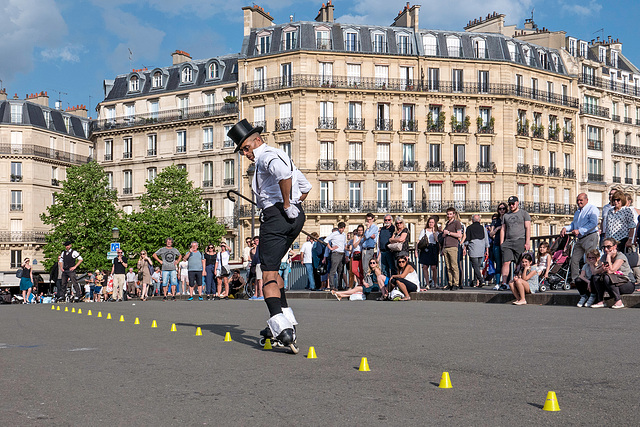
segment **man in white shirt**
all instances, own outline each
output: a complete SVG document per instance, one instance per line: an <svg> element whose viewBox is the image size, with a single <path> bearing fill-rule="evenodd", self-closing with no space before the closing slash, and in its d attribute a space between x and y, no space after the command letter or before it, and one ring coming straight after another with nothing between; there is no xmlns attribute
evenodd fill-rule
<svg viewBox="0 0 640 427"><path fill-rule="evenodd" d="M261 217L259 258L263 277L263 293L270 315L266 328L260 334L267 339L275 338L285 346L289 346L294 353L298 352L295 333L296 319L286 300L283 278L278 274L281 260L299 234L304 224L305 218L301 203L311 189L311 185L301 172L297 169L289 156L282 150L267 146L261 137L262 127L254 127L244 118L226 133L236 144L235 152L239 151L255 164L255 171L252 184L252 190L256 198L257 207L262 209Z"/></svg>
<svg viewBox="0 0 640 427"><path fill-rule="evenodd" d="M315 284L313 268L312 252L313 248L313 241L312 237L307 236L307 240L302 246L300 252L302 255L302 261L307 273L308 279L308 285L304 288L310 290L315 290ZM317 240L318 234L314 232L312 234Z"/></svg>
<svg viewBox="0 0 640 427"><path fill-rule="evenodd" d="M329 287L333 290L342 290L344 287L343 279L344 263L344 256L347 239L345 231L346 224L343 222L338 223L338 230L331 233L326 239L327 245L327 249L331 251L331 266L328 277L329 283ZM336 273L337 273L339 286L336 287L334 282Z"/></svg>

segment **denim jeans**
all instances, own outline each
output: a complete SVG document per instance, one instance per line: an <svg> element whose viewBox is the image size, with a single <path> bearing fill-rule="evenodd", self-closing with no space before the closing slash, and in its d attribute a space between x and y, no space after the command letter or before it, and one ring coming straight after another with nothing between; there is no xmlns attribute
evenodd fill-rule
<svg viewBox="0 0 640 427"><path fill-rule="evenodd" d="M179 292L179 286L177 278L177 272L176 270L164 271L163 269L162 274L162 286L176 286L176 291ZM169 281L171 281L170 285ZM170 291L170 289L167 290Z"/></svg>
<svg viewBox="0 0 640 427"><path fill-rule="evenodd" d="M287 290L289 289L288 284L288 278L290 271L290 264L288 263L281 263L279 271L279 273L283 279L284 285L284 289Z"/></svg>
<svg viewBox="0 0 640 427"><path fill-rule="evenodd" d="M206 274L205 279L206 283L205 292L207 295L211 295L215 294L215 285L214 287L215 281L215 266L216 265L212 264L206 266Z"/></svg>
<svg viewBox="0 0 640 427"><path fill-rule="evenodd" d="M303 265L307 268L306 269L308 280L308 286L310 290L315 290L314 267L313 269L313 263L306 263Z"/></svg>
<svg viewBox="0 0 640 427"><path fill-rule="evenodd" d="M392 275L396 274L395 256L394 252L388 251L382 251L381 254L381 269L384 276L389 277Z"/></svg>

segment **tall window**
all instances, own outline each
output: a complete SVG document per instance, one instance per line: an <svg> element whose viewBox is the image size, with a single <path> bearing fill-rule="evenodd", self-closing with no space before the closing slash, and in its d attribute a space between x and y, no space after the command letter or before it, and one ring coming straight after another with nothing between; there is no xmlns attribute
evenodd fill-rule
<svg viewBox="0 0 640 427"><path fill-rule="evenodd" d="M279 144L279 148L284 152L291 158L292 156L291 147L291 143L289 142L284 142Z"/></svg>
<svg viewBox="0 0 640 427"><path fill-rule="evenodd" d="M329 210L332 208L333 200L333 181L320 181L320 204L322 210Z"/></svg>
<svg viewBox="0 0 640 427"><path fill-rule="evenodd" d="M414 171L418 168L415 159L415 144L402 144L402 154L403 156L402 165L403 170L408 171Z"/></svg>
<svg viewBox="0 0 640 427"><path fill-rule="evenodd" d="M389 182L377 182L377 205L378 209L388 209L389 203Z"/></svg>
<svg viewBox="0 0 640 427"><path fill-rule="evenodd" d="M328 85L332 84L332 69L333 63L329 62L319 62L318 67L319 73L319 77L322 85Z"/></svg>
<svg viewBox="0 0 640 427"><path fill-rule="evenodd" d="M448 56L453 57L458 57L462 56L462 50L460 38L459 38L455 36L448 36L446 39L447 46Z"/></svg>
<svg viewBox="0 0 640 427"><path fill-rule="evenodd" d="M345 33L345 50L348 51L357 51L359 50L359 46L358 35L356 32L349 31Z"/></svg>
<svg viewBox="0 0 640 427"><path fill-rule="evenodd" d="M147 151L147 156L156 156L157 154L157 135L155 134L149 134L147 137L148 144Z"/></svg>
<svg viewBox="0 0 640 427"><path fill-rule="evenodd" d="M439 68L429 68L428 71L428 90L433 91L438 91L439 89Z"/></svg>
<svg viewBox="0 0 640 427"><path fill-rule="evenodd" d="M229 159L224 161L224 185L234 185L235 170L234 161L233 159Z"/></svg>
<svg viewBox="0 0 640 427"><path fill-rule="evenodd" d="M159 88L163 86L162 83L162 74L160 71L156 71L153 75L152 83L152 87L155 88Z"/></svg>
<svg viewBox="0 0 640 427"><path fill-rule="evenodd" d="M11 201L10 210L13 211L23 211L22 192L21 190L12 190L11 193Z"/></svg>
<svg viewBox="0 0 640 427"><path fill-rule="evenodd" d="M478 183L479 196L479 200L481 204L481 210L488 212L491 206L491 183Z"/></svg>
<svg viewBox="0 0 640 427"><path fill-rule="evenodd" d="M20 182L23 180L22 169L22 162L11 162L11 172L10 181L13 182Z"/></svg>
<svg viewBox="0 0 640 427"><path fill-rule="evenodd" d="M123 193L124 195L128 195L132 194L132 171L130 170L127 170L123 171Z"/></svg>
<svg viewBox="0 0 640 427"><path fill-rule="evenodd" d="M267 35L259 35L258 38L256 48L257 53L260 54L269 53L270 51L270 47L271 35L269 34Z"/></svg>
<svg viewBox="0 0 640 427"><path fill-rule="evenodd" d="M282 34L283 40L282 42L283 46L283 50L288 50L297 48L297 31L287 31Z"/></svg>
<svg viewBox="0 0 640 427"><path fill-rule="evenodd" d="M254 69L254 89L259 90L264 90L266 86L266 67L258 67Z"/></svg>
<svg viewBox="0 0 640 427"><path fill-rule="evenodd" d="M454 205L456 209L460 212L465 212L466 192L466 184L453 184L453 191Z"/></svg>
<svg viewBox="0 0 640 427"><path fill-rule="evenodd" d="M130 92L139 91L139 80L138 76L135 75L131 77L129 81L129 90Z"/></svg>
<svg viewBox="0 0 640 427"><path fill-rule="evenodd" d="M351 181L349 184L349 207L351 211L359 211L362 206L362 182L355 182Z"/></svg>
<svg viewBox="0 0 640 427"><path fill-rule="evenodd" d="M316 45L317 49L320 49L327 50L331 48L330 37L330 32L325 30L320 30L316 31Z"/></svg>
<svg viewBox="0 0 640 427"><path fill-rule="evenodd" d="M398 52L400 54L406 55L408 54L412 54L412 45L411 45L409 36L405 34L400 34L397 36Z"/></svg>
<svg viewBox="0 0 640 427"><path fill-rule="evenodd" d="M217 62L213 62L209 64L208 75L209 79L215 79L219 78L219 66Z"/></svg>
<svg viewBox="0 0 640 427"><path fill-rule="evenodd" d="M150 118L152 119L156 119L158 118L159 108L159 102L156 98L156 100L150 100L149 103L149 108Z"/></svg>
<svg viewBox="0 0 640 427"><path fill-rule="evenodd" d="M384 33L374 33L373 36L373 51L377 53L386 53L387 51L386 42Z"/></svg>
<svg viewBox="0 0 640 427"><path fill-rule="evenodd" d="M147 180L152 183L153 181L154 183L156 176L157 178L157 168L155 167L149 167L151 168L147 168Z"/></svg>
<svg viewBox="0 0 640 427"><path fill-rule="evenodd" d="M22 122L22 104L11 104L11 123L17 124L21 124Z"/></svg>
<svg viewBox="0 0 640 427"><path fill-rule="evenodd" d="M291 63L283 63L280 67L280 72L281 86L284 87L290 87L292 84L292 67Z"/></svg>
<svg viewBox="0 0 640 427"><path fill-rule="evenodd" d="M526 186L526 184L518 184L517 189L517 195L520 201L521 202L525 200Z"/></svg>
<svg viewBox="0 0 640 427"><path fill-rule="evenodd" d="M347 83L352 86L360 83L361 75L361 65L359 64L347 64Z"/></svg>
<svg viewBox="0 0 640 427"><path fill-rule="evenodd" d="M489 73L490 72L482 70L478 71L478 91L481 93L485 93L489 92Z"/></svg>
<svg viewBox="0 0 640 427"><path fill-rule="evenodd" d="M123 138L123 159L131 159L132 157L132 137L127 137Z"/></svg>
<svg viewBox="0 0 640 427"><path fill-rule="evenodd" d="M109 139L105 141L105 155L104 159L105 161L109 161L113 160L113 140Z"/></svg>
<svg viewBox="0 0 640 427"><path fill-rule="evenodd" d="M106 172L107 184L107 188L111 191L114 187L113 172Z"/></svg>
<svg viewBox="0 0 640 427"><path fill-rule="evenodd" d="M203 178L202 187L204 188L208 188L213 186L213 163L211 162L204 162L203 165Z"/></svg>
<svg viewBox="0 0 640 427"><path fill-rule="evenodd" d="M437 183L429 183L429 210L434 211L442 211L442 184Z"/></svg>
<svg viewBox="0 0 640 427"><path fill-rule="evenodd" d="M208 126L203 128L203 142L202 149L205 150L209 150L213 149L213 127Z"/></svg>
<svg viewBox="0 0 640 427"><path fill-rule="evenodd" d="M406 131L417 131L417 125L415 121L414 110L414 104L402 104L402 117L401 130Z"/></svg>
<svg viewBox="0 0 640 427"><path fill-rule="evenodd" d="M489 145L484 144L479 146L480 150L479 152L480 156L480 163L485 167L489 167L491 160L491 146Z"/></svg>
<svg viewBox="0 0 640 427"><path fill-rule="evenodd" d="M22 264L22 250L11 250L10 253L10 268L20 268Z"/></svg>
<svg viewBox="0 0 640 427"><path fill-rule="evenodd" d="M181 82L184 83L191 83L193 80L193 72L191 67L190 66L186 66L182 69L181 74Z"/></svg>
<svg viewBox="0 0 640 427"><path fill-rule="evenodd" d="M463 90L463 70L461 69L453 69L452 72L452 88L454 92L462 92Z"/></svg>
<svg viewBox="0 0 640 427"><path fill-rule="evenodd" d="M431 164L431 167L435 167L440 168L441 156L441 144L429 144L429 160Z"/></svg>
<svg viewBox="0 0 640 427"><path fill-rule="evenodd" d="M386 65L375 65L375 81L376 87L384 88L388 84L389 72L389 67Z"/></svg>
<svg viewBox="0 0 640 427"><path fill-rule="evenodd" d="M488 57L486 47L486 42L484 39L480 38L474 38L472 42L473 49L474 55L477 58L486 58Z"/></svg>
<svg viewBox="0 0 640 427"><path fill-rule="evenodd" d="M459 172L462 168L464 168L464 162L466 161L465 154L465 145L463 144L454 144L453 149L454 147L454 161Z"/></svg>
<svg viewBox="0 0 640 427"><path fill-rule="evenodd" d="M179 153L186 153L187 144L186 137L186 130L180 130L176 132L177 139L176 152Z"/></svg>
<svg viewBox="0 0 640 427"><path fill-rule="evenodd" d="M402 194L403 208L407 210L413 210L415 202L415 182L402 182Z"/></svg>
<svg viewBox="0 0 640 427"><path fill-rule="evenodd" d="M425 34L422 39L423 41L424 54L427 56L437 56L439 53L437 39L434 35L430 34Z"/></svg>
<svg viewBox="0 0 640 427"><path fill-rule="evenodd" d="M408 90L406 89L412 90L412 85L414 84L413 79L414 78L413 71L413 67L400 66L399 69L400 78L402 79L401 86L401 90Z"/></svg>
<svg viewBox="0 0 640 427"><path fill-rule="evenodd" d="M279 105L280 114L279 123L275 131L282 130L289 130L293 128L292 117L292 110L291 103L283 103Z"/></svg>

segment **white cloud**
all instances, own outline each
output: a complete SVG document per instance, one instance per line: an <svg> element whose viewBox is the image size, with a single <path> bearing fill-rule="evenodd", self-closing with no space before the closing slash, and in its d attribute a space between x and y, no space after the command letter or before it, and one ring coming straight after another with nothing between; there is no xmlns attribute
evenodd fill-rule
<svg viewBox="0 0 640 427"><path fill-rule="evenodd" d="M2 21L0 28L0 55L3 59L0 63L0 78L6 82L11 80L18 74L25 74L31 71L33 67L33 57L35 48L55 48L67 33L67 27L61 14L54 0L0 0L0 14Z"/></svg>
<svg viewBox="0 0 640 427"><path fill-rule="evenodd" d="M42 58L46 60L53 60L51 61L60 60L66 62L80 62L80 53L86 52L82 45L67 45L60 48L46 49L42 50L41 53Z"/></svg>
<svg viewBox="0 0 640 427"><path fill-rule="evenodd" d="M578 15L586 16L599 13L602 7L596 0L592 0L585 4L569 4L564 1L561 1L562 10Z"/></svg>

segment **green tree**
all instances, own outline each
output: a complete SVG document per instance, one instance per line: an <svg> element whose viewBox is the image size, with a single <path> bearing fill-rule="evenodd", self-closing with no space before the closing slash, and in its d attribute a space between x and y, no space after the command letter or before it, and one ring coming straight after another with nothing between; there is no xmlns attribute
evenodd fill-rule
<svg viewBox="0 0 640 427"><path fill-rule="evenodd" d="M80 166L69 167L66 172L67 179L61 182L62 191L56 193L56 202L47 208L47 212L41 214L41 221L50 226L52 231L46 236L46 244L44 248L45 262L45 268L49 269L57 260L59 255L64 249L64 241L69 240L73 242L73 246L84 258L79 270L88 271L106 267L110 264L106 257L111 239L113 226L117 223L119 213L116 207L117 192L109 188L107 176L102 167L95 162L91 162Z"/></svg>
<svg viewBox="0 0 640 427"><path fill-rule="evenodd" d="M225 229L223 225L218 224L216 218L210 218L205 208L200 188L193 186L193 182L189 181L187 171L172 164L158 174L153 182L147 180L145 193L140 198L140 207L139 211L124 216L119 227L123 250L130 255L139 254L141 250L145 250L150 254L164 245L167 237L173 238L175 247L183 253L187 250L191 241L198 241L201 247L209 243L217 244L225 233Z"/></svg>

